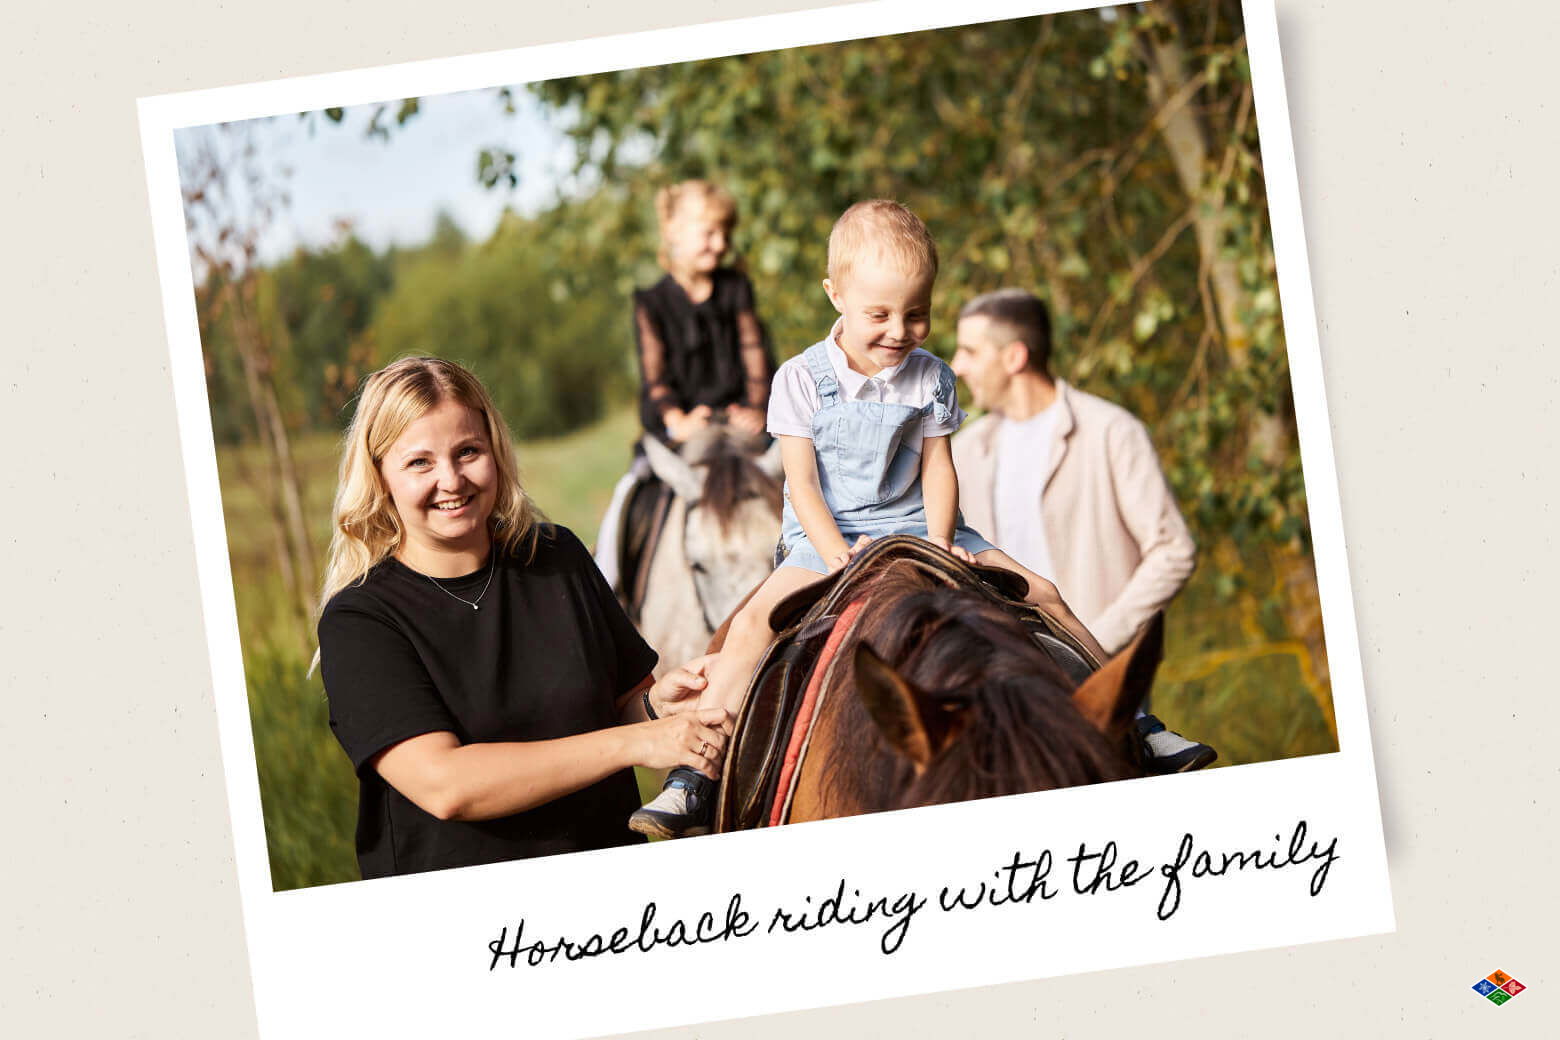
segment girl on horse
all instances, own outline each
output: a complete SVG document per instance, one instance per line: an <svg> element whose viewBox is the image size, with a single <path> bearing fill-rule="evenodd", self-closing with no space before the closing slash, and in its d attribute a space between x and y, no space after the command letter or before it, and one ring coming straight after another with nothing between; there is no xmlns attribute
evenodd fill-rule
<svg viewBox="0 0 1560 1040"><path fill-rule="evenodd" d="M755 311L753 288L745 273L720 265L728 251L737 216L734 198L723 188L705 180L690 180L662 188L655 199L660 236L659 261L666 274L652 286L633 293L635 334L641 383L640 418L645 433L676 445L720 418L742 432L761 436L774 366L764 331ZM635 486L650 476L642 455L636 454L634 465L615 490L597 541L597 563L613 585L619 584L619 516Z"/></svg>

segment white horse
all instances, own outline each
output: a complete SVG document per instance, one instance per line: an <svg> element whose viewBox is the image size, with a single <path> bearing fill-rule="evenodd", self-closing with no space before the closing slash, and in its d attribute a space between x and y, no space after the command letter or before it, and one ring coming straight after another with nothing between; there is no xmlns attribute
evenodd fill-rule
<svg viewBox="0 0 1560 1040"><path fill-rule="evenodd" d="M762 454L756 454L757 439L738 433L721 423L698 432L676 451L649 435L642 442L651 469L675 494L653 556L641 565L649 569L639 613L641 633L660 656L655 675L703 653L715 630L771 571L780 528L782 474L778 441Z"/></svg>

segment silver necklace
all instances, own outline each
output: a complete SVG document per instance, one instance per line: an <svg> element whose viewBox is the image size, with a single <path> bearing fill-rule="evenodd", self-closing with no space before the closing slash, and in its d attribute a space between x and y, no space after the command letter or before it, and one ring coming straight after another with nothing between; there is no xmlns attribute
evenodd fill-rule
<svg viewBox="0 0 1560 1040"><path fill-rule="evenodd" d="M497 552L496 547L490 551L490 565L488 579L475 601L467 600L453 593L430 575L423 574L436 587L452 598L470 607L476 612L479 608L479 604L491 584L495 568Z"/></svg>

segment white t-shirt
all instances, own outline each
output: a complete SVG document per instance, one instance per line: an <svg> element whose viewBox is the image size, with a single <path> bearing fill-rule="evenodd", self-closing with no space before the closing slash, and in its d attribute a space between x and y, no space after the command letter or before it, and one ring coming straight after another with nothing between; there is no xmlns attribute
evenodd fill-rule
<svg viewBox="0 0 1560 1040"><path fill-rule="evenodd" d="M1043 488L1048 475L1052 440L1057 410L1053 404L1025 421L1001 420L997 433L994 485L994 510L997 530L991 533L992 539L1015 560L1041 576L1052 579L1054 575L1042 517Z"/></svg>
<svg viewBox="0 0 1560 1040"><path fill-rule="evenodd" d="M829 360L843 399L893 403L921 407L932 400L944 363L934 355L920 348L911 351L899 365L881 370L874 376L868 377L851 369L844 353L834 340L837 325L825 342ZM812 438L812 419L821 406L817 386L803 355L799 354L781 365L774 378L768 406L767 429L772 434ZM958 430L966 416L953 400L950 420L939 423L931 411L906 442L912 450L920 452L922 436L948 435Z"/></svg>

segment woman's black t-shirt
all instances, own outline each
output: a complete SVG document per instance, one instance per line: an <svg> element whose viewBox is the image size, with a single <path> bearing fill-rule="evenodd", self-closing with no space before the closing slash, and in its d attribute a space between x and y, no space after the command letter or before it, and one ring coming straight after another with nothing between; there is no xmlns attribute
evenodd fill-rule
<svg viewBox="0 0 1560 1040"><path fill-rule="evenodd" d="M441 590L429 578L390 558L374 568L360 585L350 586L330 599L317 628L332 730L359 774L360 792L356 845L362 875L370 878L623 845L642 840L625 825L640 800L631 768L534 809L490 821L442 821L416 806L367 765L376 754L405 739L429 732L450 731L463 743L548 740L616 726L616 700L649 674L658 657L633 628L580 541L566 528L542 526L533 560L500 556L478 611ZM487 569L439 584L466 601L476 600L490 574Z"/></svg>

